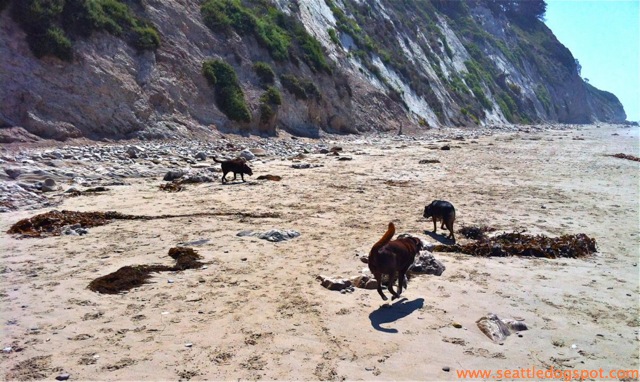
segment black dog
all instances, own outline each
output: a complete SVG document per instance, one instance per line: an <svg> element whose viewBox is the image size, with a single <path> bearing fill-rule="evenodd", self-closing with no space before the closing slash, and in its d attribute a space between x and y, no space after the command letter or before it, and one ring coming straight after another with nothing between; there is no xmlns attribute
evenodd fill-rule
<svg viewBox="0 0 640 382"><path fill-rule="evenodd" d="M402 292L403 285L407 288L406 274L409 268L413 263L416 255L423 249L422 243L420 239L412 236L391 240L395 232L395 227L393 223L389 223L387 231L379 241L373 245L368 258L368 262L369 268L377 282L377 290L384 301L388 299L383 293L381 285L383 274L388 274L388 280L387 288L392 295L392 300L399 297ZM398 291L397 293L391 288L396 278L396 273L398 278Z"/></svg>
<svg viewBox="0 0 640 382"><path fill-rule="evenodd" d="M437 221L439 220L442 222L441 229L445 229L445 224L450 233L449 237L455 244L455 239L453 227L456 215L454 206L450 202L437 200L434 200L431 204L427 205L424 210L423 217L427 218L432 217L434 225L434 229L433 231L435 234L437 227Z"/></svg>
<svg viewBox="0 0 640 382"><path fill-rule="evenodd" d="M214 162L221 163L221 167L223 172L222 183L227 183L226 177L227 173L232 172L235 174L233 180L236 180L236 175L239 173L241 176L243 182L245 182L243 175L245 174L249 175L253 175L251 168L248 166L243 158L238 158L231 160L222 161L218 160L214 157Z"/></svg>

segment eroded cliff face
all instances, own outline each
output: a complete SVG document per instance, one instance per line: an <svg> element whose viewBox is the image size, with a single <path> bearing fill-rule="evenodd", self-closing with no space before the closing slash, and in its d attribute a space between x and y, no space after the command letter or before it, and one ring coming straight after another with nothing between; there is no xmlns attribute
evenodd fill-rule
<svg viewBox="0 0 640 382"><path fill-rule="evenodd" d="M623 122L626 117L617 97L586 84L577 73L572 55L540 21L527 29L479 2L461 9L437 8L427 1L404 7L403 2L342 0L273 1L280 11L302 22L307 32L322 44L331 72L313 70L302 59L274 60L267 49L253 37L236 33L215 33L203 23L200 1L176 0L147 0L137 10L157 28L162 40L158 49L140 52L122 40L104 32L73 40L73 59L67 62L54 57L36 58L28 47L24 30L14 21L8 8L0 13L0 126L27 130L22 134L62 140L72 137L105 138L166 138L182 136L203 137L216 130L244 133L276 134L279 129L300 135L317 136L322 132L353 133L372 131L408 131L447 126L466 126L540 122L588 123L594 121ZM251 114L251 122L232 122L216 105L214 91L201 72L203 61L214 58L223 60L234 67ZM276 75L276 85L284 99L267 122L260 119L260 98L264 91L252 66L257 61L270 63ZM311 81L321 96L301 100L282 87L280 76L287 73ZM416 4L429 5L416 10Z"/></svg>

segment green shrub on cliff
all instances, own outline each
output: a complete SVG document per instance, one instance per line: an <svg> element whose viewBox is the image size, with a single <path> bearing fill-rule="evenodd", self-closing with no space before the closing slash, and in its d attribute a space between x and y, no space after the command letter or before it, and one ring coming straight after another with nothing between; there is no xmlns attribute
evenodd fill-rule
<svg viewBox="0 0 640 382"><path fill-rule="evenodd" d="M238 81L236 73L232 66L225 62L220 60L208 60L203 63L202 72L210 85L214 86L216 103L220 109L229 119L242 122L251 122L251 116L244 99L244 95Z"/></svg>
<svg viewBox="0 0 640 382"><path fill-rule="evenodd" d="M275 79L275 74L273 70L270 65L264 62L257 62L253 64L253 68L260 80L262 85L269 85L274 83Z"/></svg>
<svg viewBox="0 0 640 382"><path fill-rule="evenodd" d="M27 35L27 41L36 58L51 55L66 60L72 60L72 43L70 37L76 37L89 38L94 31L103 30L124 39L131 45L140 50L154 50L160 45L160 37L156 29L149 23L136 16L126 3L118 0L1 0L5 6L10 3L12 7L12 17L23 28Z"/></svg>
<svg viewBox="0 0 640 382"><path fill-rule="evenodd" d="M219 33L229 33L233 31L242 36L252 36L263 47L268 50L273 60L297 62L299 56L315 72L323 71L330 73L331 69L327 62L321 45L314 37L307 33L303 25L293 17L282 12L275 6L269 2L261 0L249 0L242 2L238 0L205 0L201 6L201 13L205 24L213 31Z"/></svg>

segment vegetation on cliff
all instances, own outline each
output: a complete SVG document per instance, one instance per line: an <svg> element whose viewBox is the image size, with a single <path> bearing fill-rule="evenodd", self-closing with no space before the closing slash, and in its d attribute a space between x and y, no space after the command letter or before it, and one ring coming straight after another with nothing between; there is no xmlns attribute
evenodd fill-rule
<svg viewBox="0 0 640 382"><path fill-rule="evenodd" d="M0 4L0 11L11 4L11 13L14 20L20 24L27 34L27 41L34 55L39 58L49 55L68 61L73 58L73 39L90 37L93 32L100 31L105 31L123 39L138 50L154 50L160 45L160 37L155 27L149 22L137 16L126 3L118 0L3 0Z"/></svg>

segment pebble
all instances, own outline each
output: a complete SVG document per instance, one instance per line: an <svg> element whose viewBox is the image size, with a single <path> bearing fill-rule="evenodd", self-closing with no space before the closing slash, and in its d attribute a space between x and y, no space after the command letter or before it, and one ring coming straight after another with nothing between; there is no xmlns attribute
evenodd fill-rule
<svg viewBox="0 0 640 382"><path fill-rule="evenodd" d="M70 374L66 373L62 373L56 377L56 380L60 381L64 381L69 379L70 378Z"/></svg>
<svg viewBox="0 0 640 382"><path fill-rule="evenodd" d="M191 348L193 345L192 343L187 343L186 342L185 347Z"/></svg>
<svg viewBox="0 0 640 382"><path fill-rule="evenodd" d="M442 367L442 370L446 372L449 372L450 371L450 367L446 366Z"/></svg>

